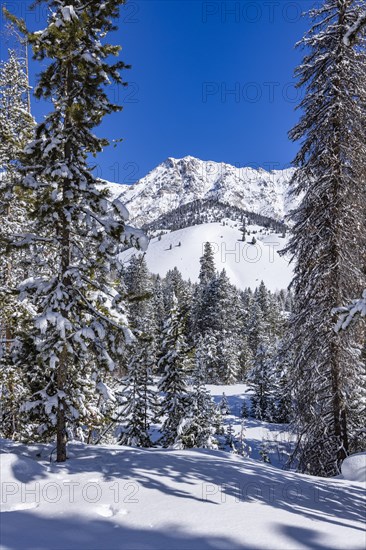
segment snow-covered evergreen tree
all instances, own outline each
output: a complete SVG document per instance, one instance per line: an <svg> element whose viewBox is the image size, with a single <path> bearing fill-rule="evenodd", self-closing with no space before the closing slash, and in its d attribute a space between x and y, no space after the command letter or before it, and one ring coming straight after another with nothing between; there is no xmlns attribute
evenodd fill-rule
<svg viewBox="0 0 366 550"><path fill-rule="evenodd" d="M241 294L240 296L242 305L242 312L247 316L248 314L254 298L252 289L250 288L246 288Z"/></svg>
<svg viewBox="0 0 366 550"><path fill-rule="evenodd" d="M157 322L154 295L154 282L148 270L146 261L143 255L132 256L128 266L125 270L124 277L129 300L128 315L129 325L136 339L135 343L129 347L127 354L129 361L127 376L123 380L124 389L120 398L125 405L118 411L118 418L122 420L122 425L119 437L120 444L145 447L151 446L149 431L152 420L157 416L157 397L152 389L153 382L152 375L157 369L157 350L156 346L157 330Z"/></svg>
<svg viewBox="0 0 366 550"><path fill-rule="evenodd" d="M226 392L223 392L222 397L219 404L219 409L222 415L227 415L231 414L231 412L227 397L225 393Z"/></svg>
<svg viewBox="0 0 366 550"><path fill-rule="evenodd" d="M196 354L195 366L193 373L193 386L189 401L189 407L188 414L181 421L177 430L177 437L175 443L175 448L200 448L217 449L217 441L214 435L215 431L216 413L215 405L213 400L205 386L205 382L206 376L204 363L202 363L200 354Z"/></svg>
<svg viewBox="0 0 366 550"><path fill-rule="evenodd" d="M0 170L9 172L14 165L17 166L22 151L27 141L31 138L34 125L34 121L28 110L27 99L27 93L29 89L29 84L24 64L18 57L14 50L9 50L7 60L0 63L0 134L1 138L0 145Z"/></svg>
<svg viewBox="0 0 366 550"><path fill-rule="evenodd" d="M247 329L248 333L248 341L254 357L256 356L257 350L261 343L264 338L268 342L268 325L265 320L263 312L256 300L253 300L250 311L248 317Z"/></svg>
<svg viewBox="0 0 366 550"><path fill-rule="evenodd" d="M293 414L293 401L289 377L294 359L292 350L288 348L289 341L285 338L279 345L275 353L272 363L274 383L273 393L275 404L275 411L273 420L278 423L288 423L292 420Z"/></svg>
<svg viewBox="0 0 366 550"><path fill-rule="evenodd" d="M229 448L231 452L237 454L236 441L234 430L231 419L226 429L225 444L228 448Z"/></svg>
<svg viewBox="0 0 366 550"><path fill-rule="evenodd" d="M169 312L172 307L174 298L173 297L177 298L179 306L183 309L187 309L190 305L191 299L191 292L190 283L184 280L180 272L177 267L167 272L163 282L164 296L166 311Z"/></svg>
<svg viewBox="0 0 366 550"><path fill-rule="evenodd" d="M239 355L238 362L239 368L237 374L238 380L242 382L246 380L248 373L252 370L254 360L253 353L250 347L247 335L243 334L239 340Z"/></svg>
<svg viewBox="0 0 366 550"><path fill-rule="evenodd" d="M26 394L26 389L22 372L14 365L14 341L26 327L26 322L30 317L28 309L17 302L16 287L29 274L30 264L22 249L12 249L9 245L16 234L26 228L30 229L31 223L28 215L27 194L19 191L19 163L23 148L32 135L35 122L28 111L27 94L29 86L25 67L14 50L9 50L8 59L0 64L0 212L1 216L0 237L0 308L1 312L0 325L0 407L1 433L6 437L18 437L20 429L19 404Z"/></svg>
<svg viewBox="0 0 366 550"><path fill-rule="evenodd" d="M165 317L164 294L163 290L163 286L161 276L157 275L154 280L153 293L153 305L155 321L156 335L157 347L159 348L161 344L161 335L163 330Z"/></svg>
<svg viewBox="0 0 366 550"><path fill-rule="evenodd" d="M125 270L124 277L129 300L128 314L130 325L133 331L139 333L148 333L153 336L155 328L154 324L155 320L154 309L153 292L154 288L152 276L149 272L144 255L136 255L131 258L128 266Z"/></svg>
<svg viewBox="0 0 366 550"><path fill-rule="evenodd" d="M35 123L27 108L27 101L26 97L29 86L24 66L14 51L10 50L8 54L8 60L0 63L0 212L1 216L0 239L0 278L1 290L0 294L1 316L1 322L4 328L4 337L10 340L15 327L12 321L15 311L14 288L27 272L27 262L21 249L10 249L9 244L17 233L27 226L29 230L30 220L28 219L27 194L18 189L20 158L25 145L31 139Z"/></svg>
<svg viewBox="0 0 366 550"><path fill-rule="evenodd" d="M27 246L28 250L36 248L41 263L33 263L34 276L22 283L20 297L33 305L35 313L34 325L37 348L37 361L47 382L35 392L27 406L28 410L43 412L48 418L47 425L40 428L57 434L57 461L66 460L67 426L81 421L90 422L93 417L90 410L93 405L83 389L88 386L96 392L102 366L112 370L121 347L121 335L130 336L125 320L125 312L116 281L111 280L111 274L120 272L118 253L128 244L145 245L146 241L142 234L126 226L127 212L119 201L111 199L109 193L93 175L88 166L89 155L97 155L109 142L94 135L93 128L101 123L104 116L121 110L108 99L105 86L112 82L122 83L120 72L125 66L122 60L112 64L108 61L120 51L119 46L109 45L105 38L114 27L113 20L117 18L122 1L42 0L48 9L47 27L40 32L28 32L23 22L17 21L32 46L35 59L50 61L41 74L35 94L38 99L52 99L53 109L36 128L34 140L26 146L21 169L23 177L19 185L20 191L31 194L33 232L16 236L12 246ZM29 369L37 373L36 365L30 364Z"/></svg>
<svg viewBox="0 0 366 550"><path fill-rule="evenodd" d="M210 303L205 304L205 309L206 315L210 317L212 326L214 330L221 334L224 332L229 335L234 336L239 332L240 324L240 318L238 305L239 301L239 297L237 291L230 281L225 270L222 270L220 274L212 280L210 287L210 293L212 298Z"/></svg>
<svg viewBox="0 0 366 550"><path fill-rule="evenodd" d="M284 313L281 309L281 305L278 298L275 294L269 294L269 309L266 320L268 325L268 333L271 340L274 341L283 337L285 332L286 326L286 319Z"/></svg>
<svg viewBox="0 0 366 550"><path fill-rule="evenodd" d="M237 447L237 453L241 456L248 459L252 450L250 446L246 441L246 422L244 418L243 418L241 422L240 430L236 447Z"/></svg>
<svg viewBox="0 0 366 550"><path fill-rule="evenodd" d="M153 374L157 368L157 342L158 320L155 314L154 289L154 285L152 277L148 270L144 256L133 256L125 272L125 281L129 299L128 316L129 325L140 346L132 346L129 350L128 356L132 361L132 355L137 352L139 358L141 354L140 348L145 350L144 355L149 357L149 364Z"/></svg>
<svg viewBox="0 0 366 550"><path fill-rule="evenodd" d="M290 135L293 140L301 140L301 147L295 161L297 169L292 182L293 194L303 197L293 216L293 235L288 249L296 258L294 286L295 300L294 312L291 324L293 333L294 367L291 375L296 407L295 414L299 437L294 457L301 471L327 476L339 473L342 460L351 452L360 450L355 435L359 430L363 415L360 396L364 375L359 353L363 337L354 329L337 333L334 329L333 308L347 304L365 288L365 231L366 117L366 70L365 33L361 32L350 43L344 40L345 34L359 18L364 2L357 0L324 0L321 6L311 12L313 26L302 41L306 51L303 63L298 69L299 85L306 90L300 106L304 113Z"/></svg>
<svg viewBox="0 0 366 550"><path fill-rule="evenodd" d="M256 289L254 293L254 299L260 308L265 318L268 317L270 309L270 294L263 281L263 279L260 284Z"/></svg>
<svg viewBox="0 0 366 550"><path fill-rule="evenodd" d="M259 454L263 462L269 464L271 463L269 453L269 446L267 441L263 440L262 441L260 445Z"/></svg>
<svg viewBox="0 0 366 550"><path fill-rule="evenodd" d="M217 340L216 335L211 329L203 335L199 335L196 347L196 355L200 356L200 361L203 366L206 377L206 383L219 383L220 377L220 363L217 354Z"/></svg>
<svg viewBox="0 0 366 550"><path fill-rule="evenodd" d="M211 335L211 342L216 341L216 362L218 366L216 375L214 379L230 384L236 382L238 378L239 368L239 359L240 351L239 336L241 320L238 307L239 299L237 291L230 282L224 269L219 275L216 274L207 284L198 286L198 301L192 315L196 318L194 325L197 331L196 340L199 335L203 335L207 341L207 335Z"/></svg>
<svg viewBox="0 0 366 550"><path fill-rule="evenodd" d="M218 341L217 354L217 359L219 366L220 379L221 383L229 385L237 382L239 377L239 370L240 366L239 359L239 350L238 335L232 335L226 331L218 333L217 343Z"/></svg>
<svg viewBox="0 0 366 550"><path fill-rule="evenodd" d="M214 306L214 299L212 295L212 286L217 275L215 267L213 252L211 244L207 242L204 246L204 252L200 260L199 284L196 286L193 299L190 323L190 333L192 341L196 341L199 335L203 335L208 330L215 330L214 323L212 319L212 309Z"/></svg>
<svg viewBox="0 0 366 550"><path fill-rule="evenodd" d="M187 346L183 336L184 322L181 311L179 311L178 306L177 299L173 298L173 306L164 328L164 332L163 353L158 365L162 375L158 385L158 390L163 393L160 408L160 415L163 419L161 443L166 447L174 445L178 434L178 428L183 420L189 415L190 401L188 388L186 368L187 354Z"/></svg>
<svg viewBox="0 0 366 550"><path fill-rule="evenodd" d="M275 389L275 381L273 359L274 351L269 341L262 340L257 349L254 365L248 376L248 384L253 393L251 397L251 413L254 418L271 422L275 416L275 401L274 397Z"/></svg>
<svg viewBox="0 0 366 550"><path fill-rule="evenodd" d="M27 392L26 382L21 371L14 365L14 340L11 342L5 337L0 344L0 433L2 437L13 439L17 439L22 431L22 424L20 416L20 403L26 398Z"/></svg>
<svg viewBox="0 0 366 550"><path fill-rule="evenodd" d="M154 364L150 354L148 345L141 346L140 342L132 346L134 349L131 354L131 361L128 367L128 373L126 377L122 382L124 387L118 398L121 405L118 411L118 419L123 419L118 431L118 442L123 445L142 447L150 447L152 444L149 433L151 422L155 420L157 412L157 398L156 393L152 388L153 384L152 371Z"/></svg>
<svg viewBox="0 0 366 550"><path fill-rule="evenodd" d="M242 234L241 240L244 242L245 242L246 232L246 222L245 217L242 222L242 224L240 230Z"/></svg>
<svg viewBox="0 0 366 550"><path fill-rule="evenodd" d="M199 278L200 284L204 286L210 282L216 275L216 271L214 259L214 255L212 247L210 243L206 241L204 248L203 254L200 260L200 269Z"/></svg>

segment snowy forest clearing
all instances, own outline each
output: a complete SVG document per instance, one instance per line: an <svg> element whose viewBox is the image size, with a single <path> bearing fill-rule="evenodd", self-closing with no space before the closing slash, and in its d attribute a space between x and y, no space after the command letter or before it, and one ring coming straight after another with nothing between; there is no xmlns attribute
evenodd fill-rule
<svg viewBox="0 0 366 550"><path fill-rule="evenodd" d="M248 457L257 460L262 460L260 452L264 450L271 464L280 468L284 467L293 448L294 436L289 430L287 424L279 424L262 421L252 418L242 418L242 411L244 402L248 412L251 408L251 399L250 397L253 393L246 384L235 384L231 385L206 385L216 404L219 408L224 393L228 402L228 414L222 416L222 423L226 433L231 425L236 445L240 444L241 431L244 427L243 436L244 447L243 451ZM227 447L227 435L222 438L223 446Z"/></svg>
<svg viewBox="0 0 366 550"><path fill-rule="evenodd" d="M364 492L362 484L334 478L326 479L282 471L273 466L220 451L194 450L139 449L119 446L87 446L83 444L71 444L69 448L70 459L63 465L49 464L50 445L25 446L2 440L1 468L2 494L1 550L55 550L124 549L128 550L197 549L263 550L338 549L360 550L364 548Z"/></svg>
<svg viewBox="0 0 366 550"><path fill-rule="evenodd" d="M68 447L69 459L64 465L50 464L51 445L24 445L6 440L1 440L1 508L3 512L1 526L1 549L53 550L92 549L160 550L164 549L281 549L341 549L359 550L364 547L365 506L363 484L338 478L325 479L284 471L273 465L282 463L275 441L282 443L287 450L291 438L284 425L280 426L246 418L245 443L251 447L248 458L224 451L202 450L144 449L119 446L89 446L79 443L70 443ZM225 391L230 412L224 418L225 426L232 425L235 436L240 434L243 399L248 399L247 386L241 384L229 386L207 386L218 405ZM259 451L263 442L267 444L268 456L272 464L260 462ZM365 470L365 455L358 455L358 466Z"/></svg>

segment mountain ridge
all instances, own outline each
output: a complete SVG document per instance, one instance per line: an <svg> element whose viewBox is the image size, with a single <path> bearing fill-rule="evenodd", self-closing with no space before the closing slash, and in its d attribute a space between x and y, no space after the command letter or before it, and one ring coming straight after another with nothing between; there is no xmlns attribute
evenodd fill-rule
<svg viewBox="0 0 366 550"><path fill-rule="evenodd" d="M212 161L203 161L191 156L187 156L180 159L170 157L132 185L120 184L109 184L113 195L117 195L127 208L130 213L130 221L139 226L149 224L165 214L195 200L203 200L212 199L281 221L295 205L289 194L289 183L296 169L275 170L269 171L247 167L239 168L229 164Z"/></svg>

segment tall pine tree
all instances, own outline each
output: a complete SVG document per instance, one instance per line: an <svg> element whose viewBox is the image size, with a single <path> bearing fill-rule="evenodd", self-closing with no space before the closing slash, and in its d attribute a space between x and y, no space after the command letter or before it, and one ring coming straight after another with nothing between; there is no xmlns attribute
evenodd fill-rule
<svg viewBox="0 0 366 550"><path fill-rule="evenodd" d="M29 369L42 369L45 382L36 392L27 406L47 415L49 431L57 436L57 462L66 461L67 427L84 418L89 420L88 399L83 393L84 386L94 385L97 393L97 375L103 366L112 370L121 345L121 334L130 335L125 325L124 309L118 289L118 279L111 282L111 274L118 274L120 267L117 257L125 245L142 242L143 237L126 226L127 212L118 200L112 200L107 190L102 188L88 166L89 154L94 156L109 143L93 134L93 128L101 123L104 117L122 109L109 101L105 87L112 82L123 84L120 72L125 66L124 62L109 63L110 57L119 55L120 47L109 44L104 37L112 30L123 0L90 1L76 0L39 0L48 7L47 27L40 32L28 32L23 21L16 21L32 46L35 60L49 62L41 74L35 94L38 99L52 99L53 109L36 128L34 140L27 145L23 159L21 189L31 195L33 231L14 240L13 247L25 241L29 250L36 248L43 263L34 265L34 276L21 285L21 297L32 304L35 312L34 333L37 346L37 365L29 365Z"/></svg>
<svg viewBox="0 0 366 550"><path fill-rule="evenodd" d="M361 336L354 330L338 333L334 331L333 307L345 305L365 287L365 232L366 116L366 74L365 35L361 32L349 45L344 39L345 33L358 19L363 2L356 0L324 0L321 6L310 13L314 25L302 41L306 51L303 63L298 69L299 86L305 88L305 96L300 105L303 111L300 121L290 134L292 140L301 140L301 147L295 161L297 169L292 182L293 194L303 197L293 216L294 225L292 238L288 249L296 258L294 286L295 302L292 324L293 332L294 366L292 377L296 408L295 412L299 438L294 457L301 471L327 476L338 473L342 460L350 453L358 449L354 436L360 426L362 414L359 404L363 370L359 355Z"/></svg>
<svg viewBox="0 0 366 550"><path fill-rule="evenodd" d="M27 324L29 313L26 306L17 302L16 287L26 277L30 275L30 263L21 247L16 249L9 246L14 237L26 228L30 231L31 223L27 211L28 194L21 191L18 186L20 178L19 169L20 159L24 146L31 139L35 123L28 109L27 95L29 86L26 70L23 62L14 50L9 50L7 60L0 64L0 212L1 216L0 237L0 306L1 310L0 329L0 414L1 432L6 437L17 437L19 433L19 403L26 393L24 380L21 372L14 363L14 348L16 339Z"/></svg>
<svg viewBox="0 0 366 550"><path fill-rule="evenodd" d="M164 332L163 352L159 364L159 368L162 372L162 376L159 382L158 389L163 394L161 402L160 415L163 419L161 443L166 447L174 445L178 434L178 428L183 420L189 415L190 405L190 401L187 382L186 364L187 360L187 346L183 336L184 324L181 311L178 308L177 298L173 297L173 306L165 325Z"/></svg>

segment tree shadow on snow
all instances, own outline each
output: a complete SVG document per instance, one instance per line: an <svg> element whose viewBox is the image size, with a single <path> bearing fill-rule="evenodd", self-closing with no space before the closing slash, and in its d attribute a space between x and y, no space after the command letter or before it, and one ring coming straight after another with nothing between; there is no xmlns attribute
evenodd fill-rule
<svg viewBox="0 0 366 550"><path fill-rule="evenodd" d="M58 474L57 479L62 479L62 473L71 481L80 474L92 474L94 480L97 474L100 482L112 481L134 482L140 489L155 490L168 496L199 501L208 506L225 507L226 502L246 503L251 502L263 504L275 518L277 509L317 522L321 525L341 526L360 531L365 520L364 493L362 486L349 484L341 480L319 478L283 471L272 466L218 451L194 450L185 452L159 449L113 448L69 444L70 459L65 464L55 464L43 470ZM153 535L160 544L160 548L196 548L189 543L186 535L175 527L174 536L165 532ZM115 548L158 548L158 546L143 546L139 531L123 530L118 525L115 530L132 542L128 545ZM6 512L6 522L23 527L22 518L43 522L31 514L17 512ZM197 548L226 548L226 546L213 546L218 542L191 537L191 544L201 543ZM90 524L97 537L107 526L111 527L111 522L101 520ZM65 543L57 547L67 550L62 517L59 522L50 518L50 526L53 521ZM298 528L284 527L291 538L304 536ZM322 548L320 540L315 540L315 532L309 548ZM42 550L50 547L49 542L43 546L38 543L33 547ZM98 549L89 543L77 548ZM13 548L10 536L5 547ZM142 543L134 546L134 535ZM144 491L139 491L139 499L143 499ZM362 523L360 525L349 525L350 521ZM80 526L74 529L76 534L80 530ZM227 547L235 548L231 542ZM69 520L71 526L76 520ZM108 543L108 550L114 547ZM31 549L28 543L23 547Z"/></svg>
<svg viewBox="0 0 366 550"><path fill-rule="evenodd" d="M329 550L329 541L322 542L323 535L315 530L296 526L283 525L285 526L279 526L276 530L278 531L289 539L294 541L294 548L305 548L311 550ZM352 546L352 550L364 550L364 547L359 546L357 548Z"/></svg>
<svg viewBox="0 0 366 550"><path fill-rule="evenodd" d="M69 474L88 471L102 473L104 480L128 479L147 489L155 489L168 495L203 501L212 504L222 505L224 498L231 498L238 502L260 502L274 509L279 509L311 519L337 525L350 527L347 521L365 522L365 509L364 492L361 486L345 483L340 480L319 478L281 470L270 465L235 456L231 456L222 451L196 450L190 452L154 449L144 450L131 448L111 449L108 455L108 449L101 447L86 448L81 446L76 448L75 457L66 462L61 468ZM84 456L91 451L93 456ZM354 525L353 529L361 529ZM188 493L186 485L190 486Z"/></svg>
<svg viewBox="0 0 366 550"><path fill-rule="evenodd" d="M8 550L70 550L74 549L81 550L164 550L256 550L253 546L247 547L237 543L229 538L189 534L176 525L154 528L150 526L143 528L135 528L105 519L89 520L64 515L58 519L41 517L28 512L9 512L3 514L0 526L0 543ZM28 533L35 534L32 539Z"/></svg>

